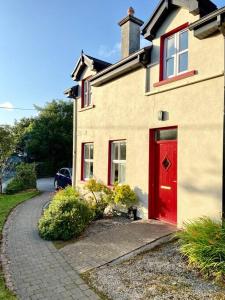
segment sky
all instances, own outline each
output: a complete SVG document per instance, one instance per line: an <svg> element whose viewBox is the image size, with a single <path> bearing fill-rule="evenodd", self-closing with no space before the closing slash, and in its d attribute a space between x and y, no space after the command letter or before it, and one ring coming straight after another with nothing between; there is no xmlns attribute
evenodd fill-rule
<svg viewBox="0 0 225 300"><path fill-rule="evenodd" d="M33 109L33 105L44 106L46 102L56 99L66 99L63 94L64 90L74 85L70 75L80 55L82 49L90 55L113 63L120 59L120 29L117 22L127 15L127 10L130 5L135 9L135 16L146 22L159 0L116 0L112 1L98 0L88 0L84 1L72 0L0 0L0 106L11 108L15 107ZM37 112L33 110L0 109L0 124L13 124L15 119L18 120L23 117L35 116ZM225 0L216 0L217 7L225 6ZM142 41L143 46L146 41Z"/></svg>

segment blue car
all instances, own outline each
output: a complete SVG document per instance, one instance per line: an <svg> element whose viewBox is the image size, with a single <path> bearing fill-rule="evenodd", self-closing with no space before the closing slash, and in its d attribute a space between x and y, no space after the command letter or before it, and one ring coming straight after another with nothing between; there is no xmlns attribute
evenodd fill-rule
<svg viewBox="0 0 225 300"><path fill-rule="evenodd" d="M69 185L72 185L72 169L70 168L61 168L56 174L55 176L54 185L56 189L59 189L64 188Z"/></svg>

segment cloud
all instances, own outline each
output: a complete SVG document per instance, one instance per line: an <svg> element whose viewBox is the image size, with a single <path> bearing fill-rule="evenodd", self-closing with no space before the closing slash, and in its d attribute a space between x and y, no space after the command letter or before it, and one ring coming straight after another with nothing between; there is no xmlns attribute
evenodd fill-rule
<svg viewBox="0 0 225 300"><path fill-rule="evenodd" d="M121 47L121 43L116 43L111 49L110 47L105 45L101 45L98 51L98 55L103 58L107 58L118 57L120 55ZM142 48L151 45L151 43L147 40L142 37L141 36L140 43L140 48Z"/></svg>
<svg viewBox="0 0 225 300"><path fill-rule="evenodd" d="M14 107L12 103L10 102L2 102L4 103L0 103L0 107L7 108L5 109L11 111Z"/></svg>
<svg viewBox="0 0 225 300"><path fill-rule="evenodd" d="M98 52L99 56L106 58L108 58L119 55L120 53L121 45L120 43L116 43L111 49L110 47L105 45L101 45Z"/></svg>

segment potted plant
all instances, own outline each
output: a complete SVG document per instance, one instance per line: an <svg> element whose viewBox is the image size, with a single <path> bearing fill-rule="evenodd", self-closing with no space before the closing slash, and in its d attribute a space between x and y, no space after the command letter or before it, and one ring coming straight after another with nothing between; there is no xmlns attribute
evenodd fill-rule
<svg viewBox="0 0 225 300"><path fill-rule="evenodd" d="M129 218L131 218L135 220L137 220L137 209L136 204L138 203L138 199L135 193L131 188L129 185L123 184L116 184L114 187L113 191L114 195L114 200L115 204L125 206L127 210L127 214Z"/></svg>

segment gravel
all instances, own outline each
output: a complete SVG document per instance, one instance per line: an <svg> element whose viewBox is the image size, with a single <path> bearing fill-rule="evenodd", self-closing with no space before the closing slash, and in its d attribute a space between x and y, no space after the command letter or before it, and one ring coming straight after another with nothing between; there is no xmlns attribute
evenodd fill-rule
<svg viewBox="0 0 225 300"><path fill-rule="evenodd" d="M137 256L127 261L117 265L103 267L94 270L87 274L89 283L102 294L106 295L109 299L118 300L141 300L152 299L156 300L167 299L176 299L189 300L196 299L225 300L225 287L221 287L208 280L204 280L197 272L189 269L187 264L179 252L177 243L173 242Z"/></svg>

